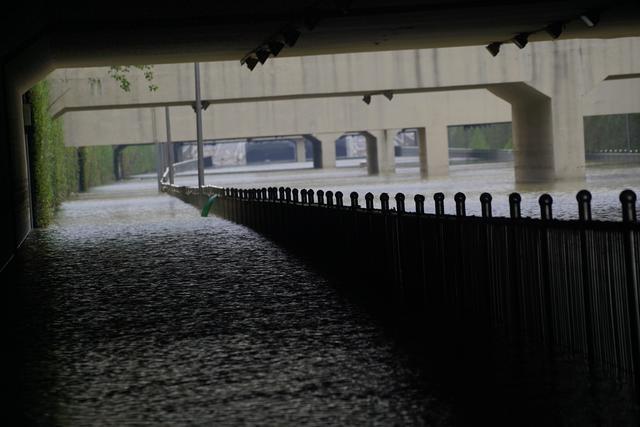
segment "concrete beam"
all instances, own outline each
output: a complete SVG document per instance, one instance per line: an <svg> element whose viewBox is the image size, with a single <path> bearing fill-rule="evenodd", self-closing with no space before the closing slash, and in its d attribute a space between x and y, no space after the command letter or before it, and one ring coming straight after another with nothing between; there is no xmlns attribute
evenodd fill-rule
<svg viewBox="0 0 640 427"><path fill-rule="evenodd" d="M368 106L359 97L345 98L302 99L291 101L276 101L256 103L244 103L210 106L203 114L205 140L280 136L309 134L357 132L364 129L373 130L420 127L432 117L446 117L448 125L510 121L510 105L485 90L470 90L468 91L405 94L396 96L390 101L382 97L375 98ZM68 113L63 117L66 144L72 146L154 143L165 139L164 109L121 109L117 110L83 111ZM195 137L195 117L191 107L171 107L171 128L173 141L193 141Z"/></svg>
<svg viewBox="0 0 640 427"><path fill-rule="evenodd" d="M490 56L483 47L467 47L342 54L270 59L266 64L251 72L234 61L202 63L203 99L212 104L342 96L353 96L392 90L396 93L475 88L504 83L551 81L564 77L556 73L565 57L579 53L583 66L572 79L600 81L610 76L638 75L640 68L639 57L628 53L640 51L640 38L633 37L625 39L605 40L571 40L531 43L522 51L511 45L504 45L496 58ZM132 92L123 92L109 75L107 68L65 69L55 71L50 77L52 97L55 101L51 107L52 113L58 115L68 111L99 109L152 107L163 105L190 105L193 101L193 74L191 64L156 65L155 79L160 90L153 92L147 91L147 83L142 74L131 76Z"/></svg>

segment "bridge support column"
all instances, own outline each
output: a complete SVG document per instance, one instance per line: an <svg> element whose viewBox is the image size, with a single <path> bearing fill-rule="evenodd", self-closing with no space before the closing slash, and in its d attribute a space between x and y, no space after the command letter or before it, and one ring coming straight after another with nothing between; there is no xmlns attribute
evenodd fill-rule
<svg viewBox="0 0 640 427"><path fill-rule="evenodd" d="M576 86L565 77L558 85L550 96L525 83L515 83L489 88L491 92L511 103L512 109L514 164L515 168L515 179L518 183L541 182L550 182L558 180L580 180L585 178L585 160L584 133L581 97Z"/></svg>
<svg viewBox="0 0 640 427"><path fill-rule="evenodd" d="M339 133L325 133L321 134L317 134L304 136L312 142L313 150L313 160L314 168L325 169L336 167L336 154L335 141L343 134Z"/></svg>
<svg viewBox="0 0 640 427"><path fill-rule="evenodd" d="M296 161L299 162L305 162L306 160L306 142L305 138L297 138L295 141L296 157Z"/></svg>
<svg viewBox="0 0 640 427"><path fill-rule="evenodd" d="M449 172L448 132L446 123L439 123L418 128L417 133L418 146L420 169L420 175L422 179L440 176L447 176Z"/></svg>
<svg viewBox="0 0 640 427"><path fill-rule="evenodd" d="M370 131L366 131L362 133L366 140L367 162L368 175L390 175L395 173L395 158L394 139L398 132L398 129L386 129L388 130Z"/></svg>

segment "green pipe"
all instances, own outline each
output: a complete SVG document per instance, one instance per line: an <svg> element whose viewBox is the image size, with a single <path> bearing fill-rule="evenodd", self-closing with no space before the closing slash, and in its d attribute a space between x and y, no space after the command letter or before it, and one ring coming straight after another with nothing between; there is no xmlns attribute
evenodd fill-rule
<svg viewBox="0 0 640 427"><path fill-rule="evenodd" d="M209 213L210 209L213 204L213 203L218 197L218 195L214 195L210 197L209 197L208 201L205 204L202 209L201 216L203 217L207 217Z"/></svg>

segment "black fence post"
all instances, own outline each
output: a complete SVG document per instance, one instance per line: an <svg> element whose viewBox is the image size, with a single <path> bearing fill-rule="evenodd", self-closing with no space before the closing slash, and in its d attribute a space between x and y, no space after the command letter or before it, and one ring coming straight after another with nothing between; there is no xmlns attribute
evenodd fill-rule
<svg viewBox="0 0 640 427"><path fill-rule="evenodd" d="M509 195L510 218L515 219L521 219L521 197L519 193L514 192Z"/></svg>
<svg viewBox="0 0 640 427"><path fill-rule="evenodd" d="M381 208L382 211L384 212L388 212L389 210L389 196L388 194L383 192L380 196Z"/></svg>
<svg viewBox="0 0 640 427"><path fill-rule="evenodd" d="M630 325L630 333L633 373L638 400L640 400L640 286L638 274L638 269L636 249L636 241L637 237L630 226L625 232L625 255L627 303ZM630 225L637 223L637 218L635 205L637 198L636 194L630 189L622 191L619 198L622 206L622 212L623 222Z"/></svg>
<svg viewBox="0 0 640 427"><path fill-rule="evenodd" d="M590 192L586 190L582 190L577 193L576 198L578 203L579 217L580 221L591 221L592 219L591 208L591 204L592 196Z"/></svg>
<svg viewBox="0 0 640 427"><path fill-rule="evenodd" d="M399 214L405 212L405 195L402 193L397 193L395 197L396 205L396 209Z"/></svg>
<svg viewBox="0 0 640 427"><path fill-rule="evenodd" d="M445 213L444 208L444 202L445 196L443 193L439 192L434 194L433 198L435 203L435 215L438 216L444 216Z"/></svg>
<svg viewBox="0 0 640 427"><path fill-rule="evenodd" d="M542 220L552 220L553 218L552 210L553 198L549 194L545 193L546 194L541 195L539 199L540 213Z"/></svg>
<svg viewBox="0 0 640 427"><path fill-rule="evenodd" d="M454 199L456 206L456 215L460 217L462 217L466 216L466 210L465 203L466 197L463 193L459 192L454 195Z"/></svg>
<svg viewBox="0 0 640 427"><path fill-rule="evenodd" d="M342 208L343 206L343 193L340 191L338 191L335 193L336 205L338 208Z"/></svg>
<svg viewBox="0 0 640 427"><path fill-rule="evenodd" d="M419 194L414 196L415 208L416 214L424 214L424 209L425 197Z"/></svg>
<svg viewBox="0 0 640 427"><path fill-rule="evenodd" d="M317 202L319 205L323 205L324 203L324 192L323 190L319 190L316 192L317 198Z"/></svg>
<svg viewBox="0 0 640 427"><path fill-rule="evenodd" d="M332 207L333 207L334 203L333 195L334 197L334 195L332 191L327 191L325 194L326 198L326 202L327 206Z"/></svg>
<svg viewBox="0 0 640 427"><path fill-rule="evenodd" d="M589 247L594 245L589 245L589 237L588 232L584 226L580 229L580 244L582 271L582 282L583 304L585 327L585 335L587 347L587 359L590 369L595 361L594 343L593 340L594 336L592 314L596 310L592 305L592 300L591 296L594 289L593 279L594 273L591 269L593 264L589 251ZM576 199L578 203L579 217L582 222L591 221L591 204L592 196L590 192L586 190L582 190L576 194Z"/></svg>
<svg viewBox="0 0 640 427"><path fill-rule="evenodd" d="M302 204L306 204L308 203L307 196L307 191L306 189L302 189L300 192L301 196L301 202Z"/></svg>
<svg viewBox="0 0 640 427"><path fill-rule="evenodd" d="M285 188L283 187L279 187L278 192L280 202L285 200Z"/></svg>
<svg viewBox="0 0 640 427"><path fill-rule="evenodd" d="M299 191L297 188L292 190L292 199L294 204L300 203L299 202Z"/></svg>
<svg viewBox="0 0 640 427"><path fill-rule="evenodd" d="M288 203L290 203L292 200L291 196L292 194L291 188L287 187L286 189L285 187L285 201Z"/></svg>
<svg viewBox="0 0 640 427"><path fill-rule="evenodd" d="M315 203L314 198L314 190L311 189L307 191L308 201L309 204L313 204Z"/></svg>
<svg viewBox="0 0 640 427"><path fill-rule="evenodd" d="M350 201L351 201L350 205L352 209L356 209L360 206L358 204L358 200L359 196L358 193L354 191L350 193Z"/></svg>
<svg viewBox="0 0 640 427"><path fill-rule="evenodd" d="M491 218L492 216L492 205L491 207L492 198L491 194L485 192L480 195L481 209L482 217L485 218Z"/></svg>
<svg viewBox="0 0 640 427"><path fill-rule="evenodd" d="M373 210L373 201L374 197L372 193L369 192L365 194L365 206L366 210Z"/></svg>

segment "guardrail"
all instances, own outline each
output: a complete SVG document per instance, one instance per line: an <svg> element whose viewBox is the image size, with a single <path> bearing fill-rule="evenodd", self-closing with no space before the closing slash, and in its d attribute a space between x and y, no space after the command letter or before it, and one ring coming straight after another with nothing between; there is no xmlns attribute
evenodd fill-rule
<svg viewBox="0 0 640 427"><path fill-rule="evenodd" d="M514 193L509 196L510 218L492 217L492 197L487 193L481 194L482 217L466 216L465 194L455 194L456 214L445 214L443 193L434 194L435 214L425 214L425 196L415 195L415 212L406 212L404 194L395 195L395 208L391 208L389 194L380 194L381 209L374 209L372 193L365 194L363 207L358 193L351 193L346 204L342 192L284 188L243 189L214 187L202 191L181 187L168 192L187 192L190 203L199 204L210 194L220 195L213 212L225 218L250 227L279 241L317 257L324 265L353 276L371 293L404 312L415 313L428 333L451 337L464 330L466 335L487 336L498 332L513 342L539 345L550 354L579 354L595 369L630 378L637 388L640 384L640 227L636 215L636 194L628 189L620 194L622 222L593 221L591 215L591 195L586 189L577 194L578 220L553 220L552 197L546 193L539 198L540 219L521 218L520 194Z"/></svg>

